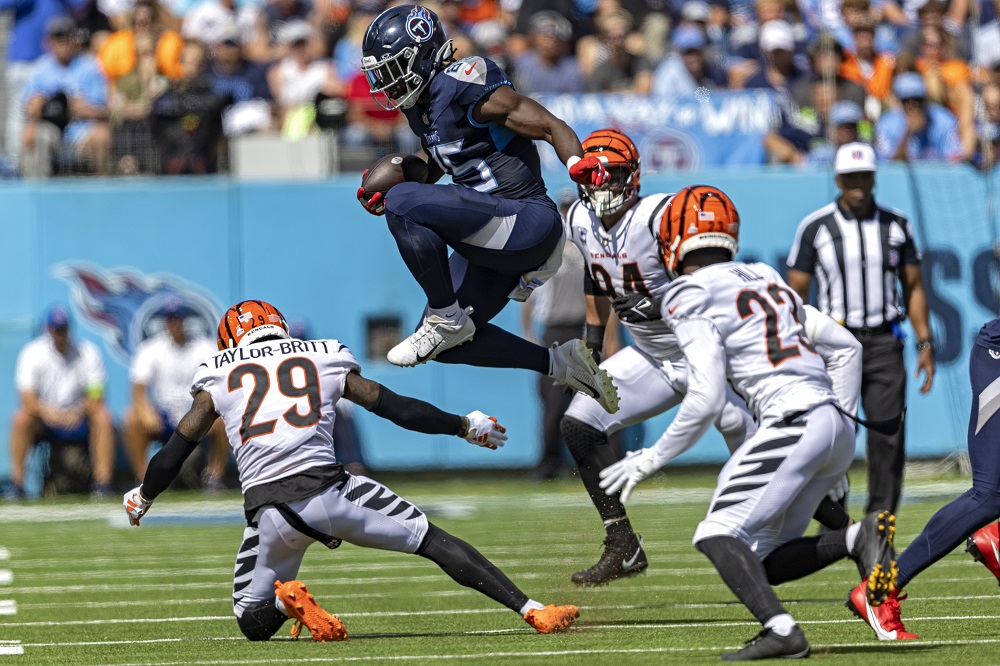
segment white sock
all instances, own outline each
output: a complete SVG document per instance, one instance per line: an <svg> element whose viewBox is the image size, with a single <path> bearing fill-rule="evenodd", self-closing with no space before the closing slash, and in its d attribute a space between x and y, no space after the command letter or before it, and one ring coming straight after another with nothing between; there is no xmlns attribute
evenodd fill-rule
<svg viewBox="0 0 1000 666"><path fill-rule="evenodd" d="M784 637L790 635L795 627L796 623L790 614L785 613L774 617L767 621L764 626L773 631L778 635Z"/></svg>
<svg viewBox="0 0 1000 666"><path fill-rule="evenodd" d="M528 599L528 600L521 609L520 613L523 618L527 613L532 610L540 610L545 608L545 605L538 602L532 599Z"/></svg>
<svg viewBox="0 0 1000 666"><path fill-rule="evenodd" d="M429 313L452 322L457 321L463 311L457 300L455 302L442 308L428 308Z"/></svg>
<svg viewBox="0 0 1000 666"><path fill-rule="evenodd" d="M859 521L848 526L846 534L846 543L848 551L853 553L857 538L859 534L861 526Z"/></svg>
<svg viewBox="0 0 1000 666"><path fill-rule="evenodd" d="M282 600L276 596L276 608L283 614L290 617L290 616Z"/></svg>

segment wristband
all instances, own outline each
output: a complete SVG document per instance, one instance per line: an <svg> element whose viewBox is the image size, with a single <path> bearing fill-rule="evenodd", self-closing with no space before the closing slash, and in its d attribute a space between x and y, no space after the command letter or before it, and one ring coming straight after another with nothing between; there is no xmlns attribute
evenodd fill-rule
<svg viewBox="0 0 1000 666"><path fill-rule="evenodd" d="M592 324L585 324L585 340L588 348L597 353L602 351L606 327Z"/></svg>
<svg viewBox="0 0 1000 666"><path fill-rule="evenodd" d="M918 341L915 346L918 352L921 352L928 349L933 351L935 347L932 339L929 338Z"/></svg>
<svg viewBox="0 0 1000 666"><path fill-rule="evenodd" d="M566 164L567 169L570 169L578 162L583 158L574 155L567 159Z"/></svg>

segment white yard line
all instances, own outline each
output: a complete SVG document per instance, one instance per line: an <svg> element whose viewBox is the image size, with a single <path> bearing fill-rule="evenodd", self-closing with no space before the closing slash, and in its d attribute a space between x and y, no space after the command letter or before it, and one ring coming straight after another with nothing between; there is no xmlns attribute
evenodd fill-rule
<svg viewBox="0 0 1000 666"><path fill-rule="evenodd" d="M15 600L11 599L0 599L0 615L15 615L17 612L17 605Z"/></svg>
<svg viewBox="0 0 1000 666"><path fill-rule="evenodd" d="M24 647L19 640L0 640L0 655L20 655L24 653Z"/></svg>

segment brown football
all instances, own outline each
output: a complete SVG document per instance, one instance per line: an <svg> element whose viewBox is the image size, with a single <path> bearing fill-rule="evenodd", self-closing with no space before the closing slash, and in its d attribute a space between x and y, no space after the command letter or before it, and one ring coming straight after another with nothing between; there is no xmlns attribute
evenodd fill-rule
<svg viewBox="0 0 1000 666"><path fill-rule="evenodd" d="M370 166L363 178L362 183L365 193L372 194L379 192L385 194L394 186L403 182L426 182L428 171L428 165L423 160L415 155L403 153L394 153L382 157Z"/></svg>

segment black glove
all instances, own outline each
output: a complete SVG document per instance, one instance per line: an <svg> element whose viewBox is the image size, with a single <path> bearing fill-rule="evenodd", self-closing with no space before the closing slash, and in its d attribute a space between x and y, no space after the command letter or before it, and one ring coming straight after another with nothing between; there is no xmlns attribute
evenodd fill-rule
<svg viewBox="0 0 1000 666"><path fill-rule="evenodd" d="M660 308L660 303L655 297L636 293L617 294L612 300L612 305L620 320L629 323L643 323L661 319Z"/></svg>

